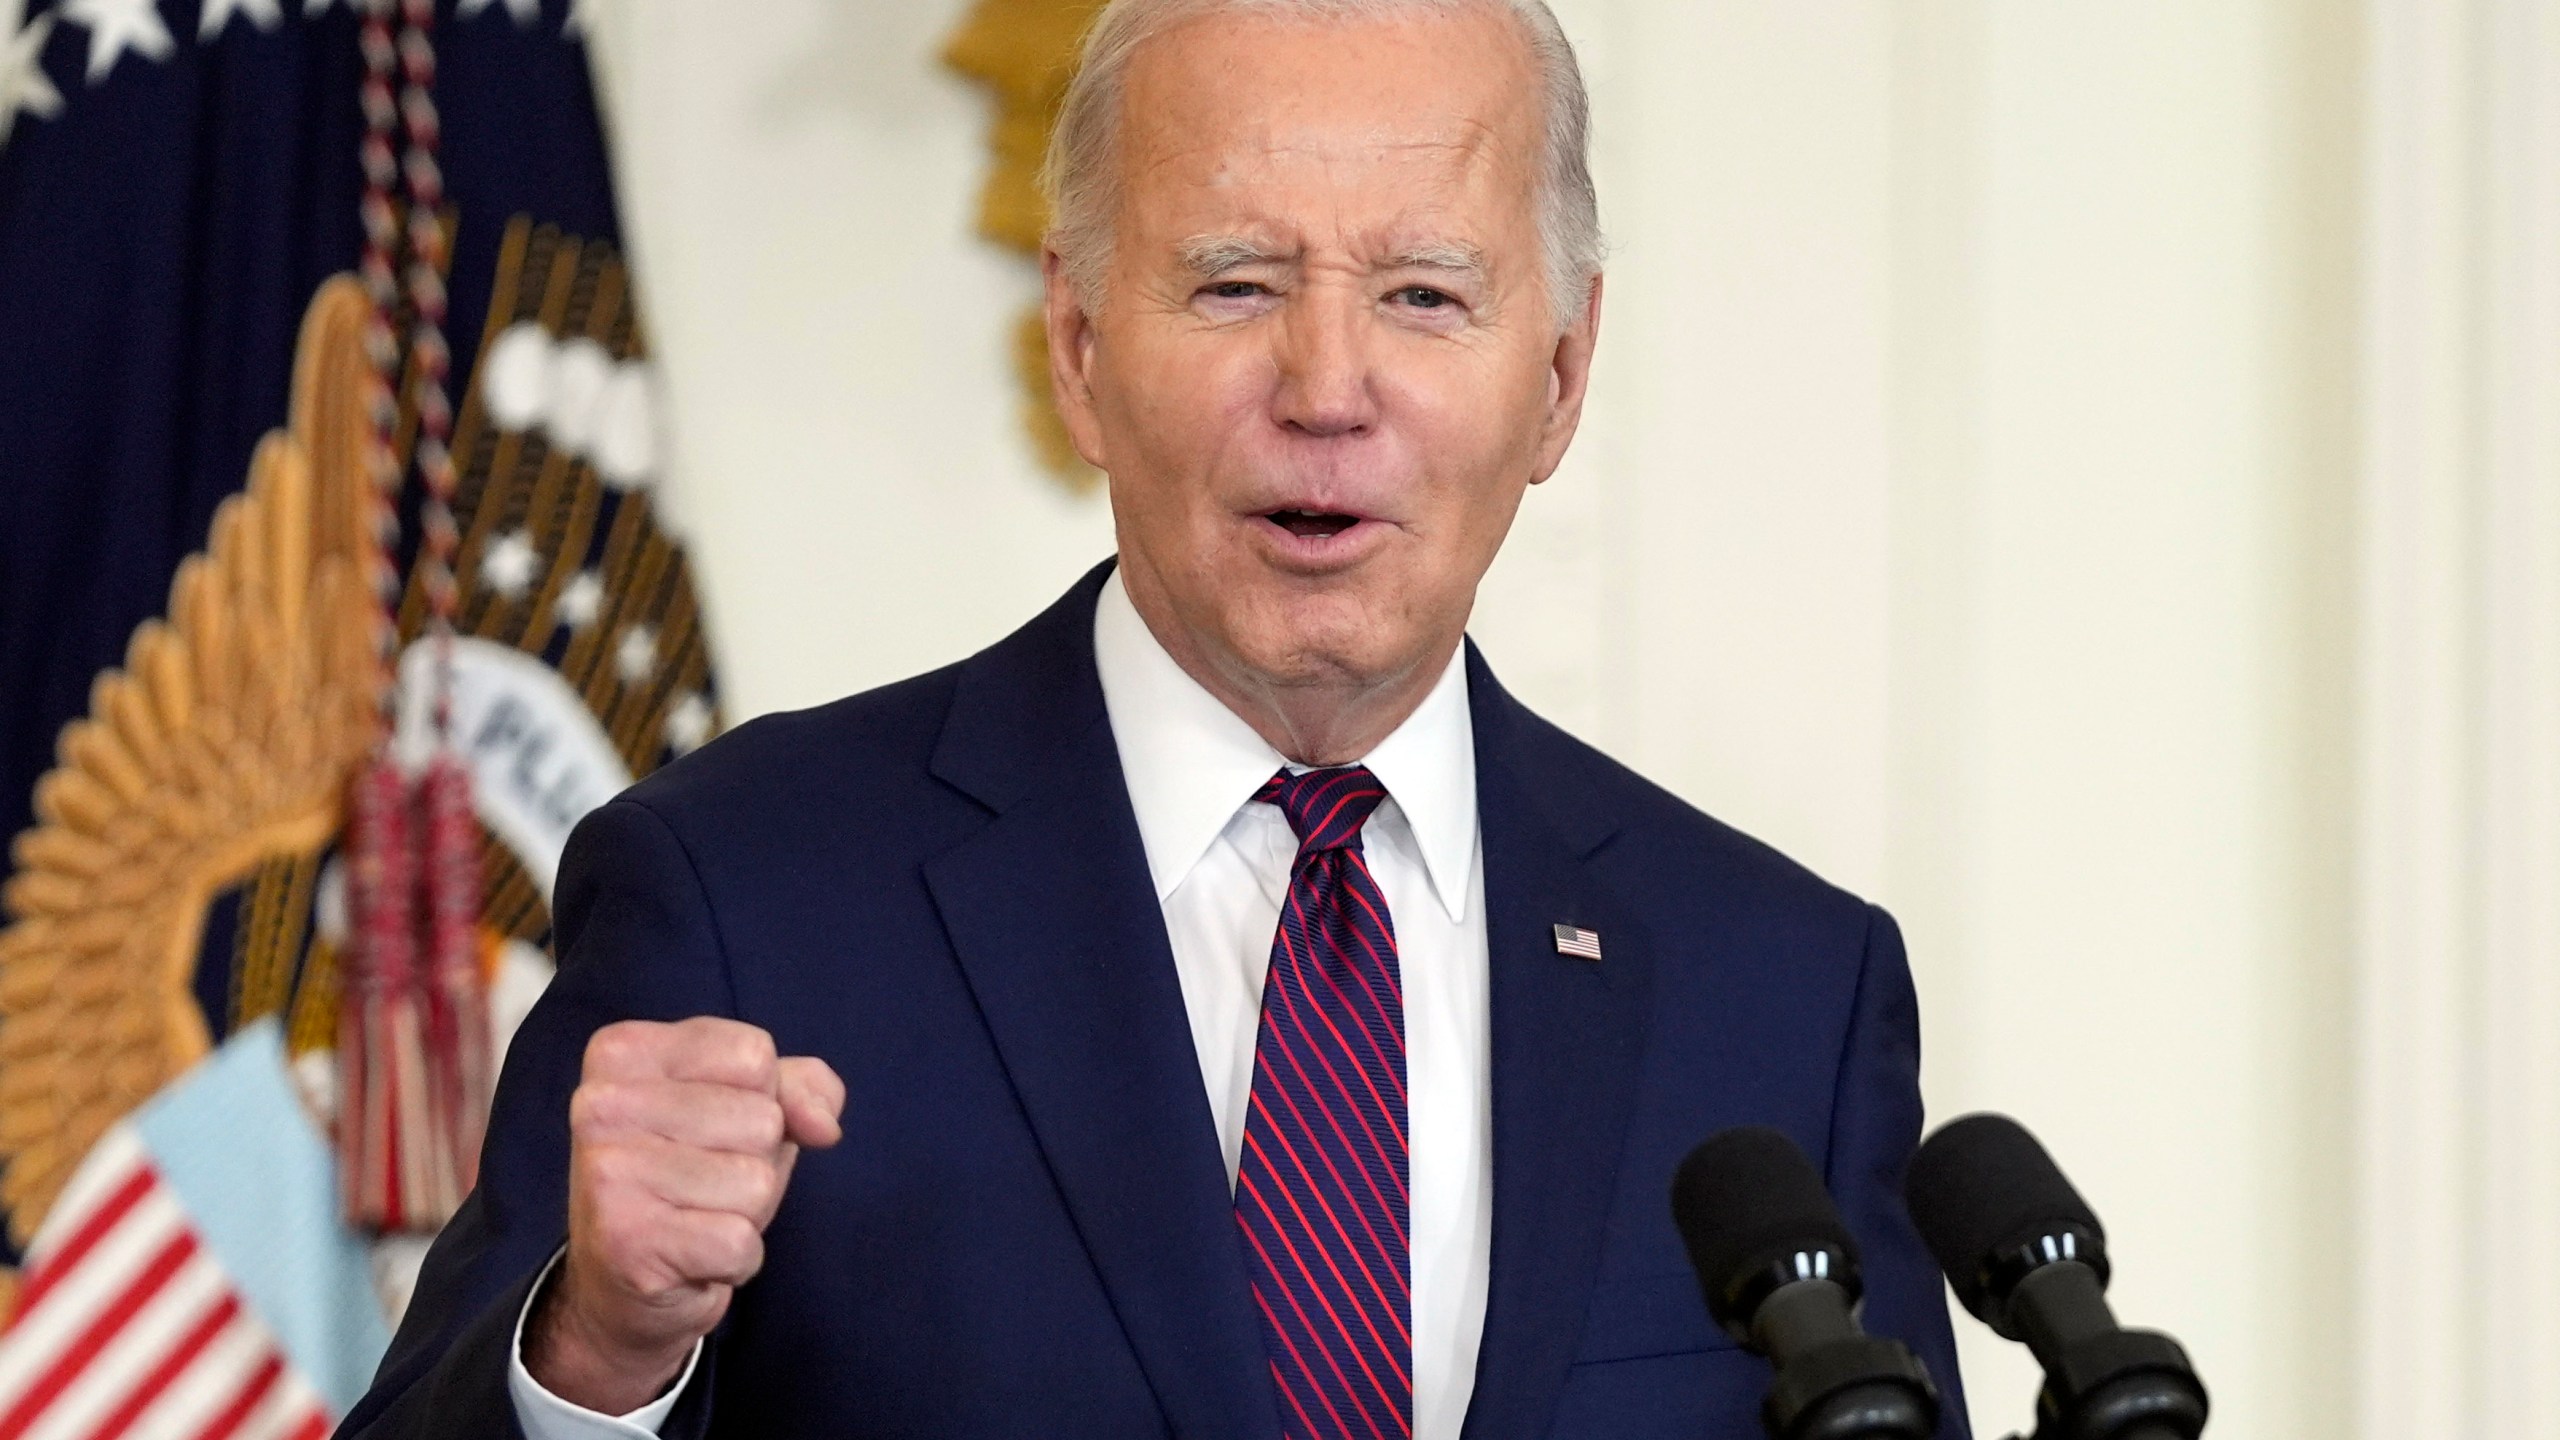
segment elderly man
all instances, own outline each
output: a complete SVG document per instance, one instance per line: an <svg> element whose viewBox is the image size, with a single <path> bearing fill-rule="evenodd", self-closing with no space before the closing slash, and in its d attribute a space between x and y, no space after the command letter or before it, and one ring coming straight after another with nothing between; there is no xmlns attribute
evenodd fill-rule
<svg viewBox="0 0 2560 1440"><path fill-rule="evenodd" d="M1057 138L1046 307L1055 390L1079 449L1109 476L1119 555L1013 636L957 666L813 711L754 722L643 783L580 826L559 884L560 974L509 1058L476 1194L440 1241L354 1434L670 1435L1508 1440L1751 1435L1768 1370L1712 1327L1668 1216L1668 1177L1691 1143L1739 1122L1782 1126L1819 1160L1866 1255L1868 1325L1921 1351L1964 1430L1941 1287L1895 1198L1920 1122L1914 994L1891 921L1563 735L1510 699L1463 637L1474 596L1527 488L1554 471L1578 424L1601 302L1583 93L1570 49L1541 0L1116 0L1096 25Z"/></svg>

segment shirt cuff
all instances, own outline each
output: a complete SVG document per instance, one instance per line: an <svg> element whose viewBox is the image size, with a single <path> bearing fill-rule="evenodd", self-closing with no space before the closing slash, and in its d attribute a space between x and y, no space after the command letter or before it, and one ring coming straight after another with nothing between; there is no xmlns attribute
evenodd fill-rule
<svg viewBox="0 0 2560 1440"><path fill-rule="evenodd" d="M509 1355L508 1392L526 1440L653 1440L692 1378L702 1353L703 1342L698 1339L679 1376L659 1398L628 1414L616 1417L589 1410L552 1394L531 1376L523 1362L524 1326L565 1249L553 1256L536 1280L519 1315Z"/></svg>

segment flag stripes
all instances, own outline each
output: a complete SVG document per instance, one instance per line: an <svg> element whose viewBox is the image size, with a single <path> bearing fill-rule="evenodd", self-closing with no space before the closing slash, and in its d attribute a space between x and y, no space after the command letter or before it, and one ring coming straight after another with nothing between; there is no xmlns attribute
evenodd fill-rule
<svg viewBox="0 0 2560 1440"><path fill-rule="evenodd" d="M28 1250L25 1287L0 1341L0 1440L141 1440L322 1440L331 1422L318 1393L287 1364L273 1336L250 1310L189 1221L132 1127L120 1124L107 1133L71 1181Z"/></svg>

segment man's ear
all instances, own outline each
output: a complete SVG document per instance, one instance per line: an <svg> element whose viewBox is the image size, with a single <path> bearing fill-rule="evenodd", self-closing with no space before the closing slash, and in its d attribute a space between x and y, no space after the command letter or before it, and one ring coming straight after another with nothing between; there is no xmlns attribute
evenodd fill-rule
<svg viewBox="0 0 2560 1440"><path fill-rule="evenodd" d="M1092 388L1096 335L1092 318L1068 276L1061 255L1045 246L1041 257L1044 286L1043 309L1054 403L1077 452L1090 466L1107 472L1108 468Z"/></svg>
<svg viewBox="0 0 2560 1440"><path fill-rule="evenodd" d="M1541 483L1555 472L1577 430L1586 396L1601 313L1603 282L1601 276L1592 277L1582 312L1558 336L1550 360L1548 380L1548 409L1531 483Z"/></svg>

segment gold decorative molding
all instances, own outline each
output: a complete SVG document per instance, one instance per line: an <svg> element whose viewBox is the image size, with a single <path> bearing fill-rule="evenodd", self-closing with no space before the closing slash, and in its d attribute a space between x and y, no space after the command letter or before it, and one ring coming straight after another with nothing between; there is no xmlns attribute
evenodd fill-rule
<svg viewBox="0 0 2560 1440"><path fill-rule="evenodd" d="M1049 218L1038 176L1086 30L1104 0L979 0L943 49L944 63L988 88L997 105L989 140L990 167L981 192L978 228L982 236L1037 260ZM1016 320L1012 346L1024 425L1044 466L1075 490L1089 492L1101 478L1076 453L1054 406L1042 318L1036 305Z"/></svg>
<svg viewBox="0 0 2560 1440"><path fill-rule="evenodd" d="M132 637L124 666L98 677L87 717L64 728L56 765L35 789L36 825L16 838L0 945L0 1185L12 1236L23 1245L86 1152L104 1130L207 1052L211 1040L191 988L206 913L215 896L277 857L316 854L337 831L344 781L376 735L374 613L367 586L371 367L362 340L371 303L352 276L324 283L307 310L297 348L289 425L268 435L255 452L246 488L217 509L206 550L183 562L172 585L167 619L145 622Z"/></svg>

